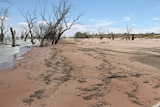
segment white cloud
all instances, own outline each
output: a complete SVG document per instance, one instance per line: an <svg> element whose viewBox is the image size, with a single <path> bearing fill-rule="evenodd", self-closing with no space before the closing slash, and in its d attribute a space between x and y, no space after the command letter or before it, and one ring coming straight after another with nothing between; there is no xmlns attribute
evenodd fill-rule
<svg viewBox="0 0 160 107"><path fill-rule="evenodd" d="M9 20L10 18L9 17L1 16L0 19L2 19Z"/></svg>
<svg viewBox="0 0 160 107"><path fill-rule="evenodd" d="M137 25L134 23L130 25L135 26Z"/></svg>
<svg viewBox="0 0 160 107"><path fill-rule="evenodd" d="M115 33L125 33L126 31L126 29L122 28L118 28L112 27L108 29L110 30L108 31ZM106 33L107 33L107 32L106 31Z"/></svg>
<svg viewBox="0 0 160 107"><path fill-rule="evenodd" d="M160 33L160 27L149 27L151 28L139 29L135 29L137 28L134 29L133 27L133 33Z"/></svg>
<svg viewBox="0 0 160 107"><path fill-rule="evenodd" d="M160 18L153 18L153 20L158 21L156 20L160 20Z"/></svg>
<svg viewBox="0 0 160 107"><path fill-rule="evenodd" d="M25 22L21 22L17 24L20 26L25 26L29 25Z"/></svg>
<svg viewBox="0 0 160 107"><path fill-rule="evenodd" d="M157 33L160 32L160 27L152 27L148 30L151 32Z"/></svg>
<svg viewBox="0 0 160 107"><path fill-rule="evenodd" d="M44 21L38 21L38 24L42 24L46 25L47 23Z"/></svg>
<svg viewBox="0 0 160 107"><path fill-rule="evenodd" d="M95 22L97 20L93 19L90 19L91 22Z"/></svg>
<svg viewBox="0 0 160 107"><path fill-rule="evenodd" d="M65 36L75 36L73 35L77 32L86 32L92 34L96 34L97 32L97 27L96 26L94 27L89 27L91 26L76 24L78 25L73 26L70 30L65 33ZM160 33L160 27L150 27L152 28L139 29L133 28L132 33L138 34L139 33L152 33L152 32L156 33ZM106 33L108 33L108 28L110 32L117 33L122 33L122 34L127 32L127 30L124 26L124 28L116 27L111 27L107 28L103 28L104 33L108 34Z"/></svg>
<svg viewBox="0 0 160 107"><path fill-rule="evenodd" d="M8 18L7 16L5 20L10 20L9 16Z"/></svg>
<svg viewBox="0 0 160 107"><path fill-rule="evenodd" d="M122 22L126 22L131 20L131 17L124 17L122 21Z"/></svg>
<svg viewBox="0 0 160 107"><path fill-rule="evenodd" d="M89 19L91 20L89 21L93 24L91 25L89 25L77 24L73 26L72 27L71 29L66 32L65 31L65 36L75 36L73 35L77 32L85 32L93 34L93 33L97 33L98 31L98 29L96 28L101 27L103 28L104 26L104 30L108 25L110 25L114 23L114 21L102 20Z"/></svg>
<svg viewBox="0 0 160 107"><path fill-rule="evenodd" d="M139 33L152 33L152 32L156 33L160 33L160 27L150 27L152 28L140 29L133 28L132 33L138 34ZM126 28L113 28L115 27L111 28L113 27L109 28L110 32L119 33L126 33L127 32ZM107 32L106 31L106 33L107 33Z"/></svg>
<svg viewBox="0 0 160 107"><path fill-rule="evenodd" d="M97 24L97 26L106 26L110 25L114 23L113 21L101 20L99 20Z"/></svg>
<svg viewBox="0 0 160 107"><path fill-rule="evenodd" d="M64 33L66 34L63 35L68 36L75 36L73 35L77 32L86 32L92 34L94 34L98 32L98 28L101 27L102 27L104 32L106 33L107 29L107 26L113 24L114 22L113 21L101 20L96 20L92 19L89 21L92 21L92 25L89 25L77 24L73 26L72 27L71 29Z"/></svg>
<svg viewBox="0 0 160 107"><path fill-rule="evenodd" d="M130 11L129 16L134 17L135 16L134 13L131 12Z"/></svg>
<svg viewBox="0 0 160 107"><path fill-rule="evenodd" d="M64 33L65 36L70 37L70 36L73 37L76 32L91 32L92 28L91 28L86 25L78 24L76 24L72 26L72 28Z"/></svg>
<svg viewBox="0 0 160 107"><path fill-rule="evenodd" d="M90 19L90 20L92 23L92 25L97 26L99 27L104 26L112 25L114 22L115 21L110 21L103 19L105 20L100 20Z"/></svg>

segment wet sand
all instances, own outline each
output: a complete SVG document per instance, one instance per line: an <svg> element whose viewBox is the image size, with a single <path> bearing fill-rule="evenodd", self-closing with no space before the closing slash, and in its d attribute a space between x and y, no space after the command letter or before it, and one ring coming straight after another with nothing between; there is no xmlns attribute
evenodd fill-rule
<svg viewBox="0 0 160 107"><path fill-rule="evenodd" d="M129 41L117 40L113 41L108 39L98 40L100 39L67 39L62 40L58 45L41 48L37 48L23 55L24 58L17 61L15 66L11 68L0 71L0 107L152 107L160 101L160 69L157 63L159 63L158 57L159 53L160 45L159 47L160 40L141 40Z"/></svg>
<svg viewBox="0 0 160 107"><path fill-rule="evenodd" d="M156 67L160 69L160 56L151 55L148 55L144 56L137 56L131 59L135 59L135 60L143 63L146 64Z"/></svg>

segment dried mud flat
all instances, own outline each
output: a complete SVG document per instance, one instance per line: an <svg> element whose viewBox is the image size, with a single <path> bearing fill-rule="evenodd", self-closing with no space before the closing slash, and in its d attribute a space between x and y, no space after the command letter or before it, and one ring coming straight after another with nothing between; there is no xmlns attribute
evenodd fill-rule
<svg viewBox="0 0 160 107"><path fill-rule="evenodd" d="M160 59L160 40L141 40L129 41L117 40L113 41L106 39L101 40L97 39L70 39L66 38L57 45L43 48L38 48L25 54L24 59L18 60L16 66L5 70L1 70L0 75L0 107L152 107L160 101L160 66L156 63L159 63Z"/></svg>

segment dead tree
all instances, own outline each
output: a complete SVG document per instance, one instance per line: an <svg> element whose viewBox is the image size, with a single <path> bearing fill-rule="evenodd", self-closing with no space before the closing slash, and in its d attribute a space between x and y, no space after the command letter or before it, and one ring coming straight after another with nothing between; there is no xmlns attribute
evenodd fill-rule
<svg viewBox="0 0 160 107"><path fill-rule="evenodd" d="M110 39L114 40L115 36L115 34L114 33L109 31L109 30L108 28L109 39ZM110 38L110 36L111 36L111 37Z"/></svg>
<svg viewBox="0 0 160 107"><path fill-rule="evenodd" d="M43 37L41 38L41 42L40 46L44 46L43 45L44 40L46 40L49 42L47 43L52 42L52 44L57 44L60 39L60 38L64 32L65 32L71 28L74 24L76 24L81 15L78 15L77 18L76 18L71 21L69 21L69 17L68 16L71 11L71 5L68 5L68 1L66 0L60 0L59 5L57 7L53 6L53 11L54 13L52 19L56 20L55 21L51 21L51 17L49 17L48 21L45 16L46 16L46 11L47 3L45 2L43 6L45 7L42 8L41 6L43 5L40 5L41 9L41 14L42 18L46 25Z"/></svg>
<svg viewBox="0 0 160 107"><path fill-rule="evenodd" d="M26 30L24 26L22 30L21 31L20 37L22 41L23 40L25 36L25 32ZM21 28L22 28L22 27L21 26Z"/></svg>
<svg viewBox="0 0 160 107"><path fill-rule="evenodd" d="M111 37L113 41L115 37L115 34L112 32L111 33Z"/></svg>
<svg viewBox="0 0 160 107"><path fill-rule="evenodd" d="M136 38L134 33L133 35L132 33L131 38L131 40L134 40Z"/></svg>
<svg viewBox="0 0 160 107"><path fill-rule="evenodd" d="M127 25L126 31L127 29L127 33L126 36L127 34L126 40L130 40L130 33L132 32L132 28L129 28Z"/></svg>
<svg viewBox="0 0 160 107"><path fill-rule="evenodd" d="M4 43L2 42L4 42L5 30L5 23L8 13L9 8L5 8L4 10L3 7L0 11L0 42Z"/></svg>
<svg viewBox="0 0 160 107"><path fill-rule="evenodd" d="M99 26L97 30L98 34L100 37L100 39L103 39L104 35L103 37L104 34L104 31L103 31L101 26Z"/></svg>
<svg viewBox="0 0 160 107"><path fill-rule="evenodd" d="M31 43L34 44L35 44L33 36L33 27L35 26L36 14L36 10L32 10L34 11L30 11L24 12L20 11L23 16L25 19L27 23L28 27L28 33L26 33L25 38L25 42L30 33L31 39Z"/></svg>
<svg viewBox="0 0 160 107"><path fill-rule="evenodd" d="M13 47L17 46L15 44L15 37L16 31L14 29L14 32L11 26L10 29L12 37L12 47Z"/></svg>
<svg viewBox="0 0 160 107"><path fill-rule="evenodd" d="M63 23L59 24L59 29L57 35L54 37L56 37L55 40L55 44L57 44L59 40L63 33L70 29L71 29L71 27L75 24L76 24L79 19L81 15L78 15L77 18L72 20L72 23L71 21L69 25L69 22L66 21L66 18L63 19L65 20L60 21ZM64 22L64 26L63 24Z"/></svg>

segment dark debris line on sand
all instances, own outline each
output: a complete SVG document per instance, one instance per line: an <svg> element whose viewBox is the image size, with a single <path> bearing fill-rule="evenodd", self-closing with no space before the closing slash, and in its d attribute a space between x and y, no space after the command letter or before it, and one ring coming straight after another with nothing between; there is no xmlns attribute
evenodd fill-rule
<svg viewBox="0 0 160 107"><path fill-rule="evenodd" d="M123 72L114 73L115 68L109 60L105 59L104 60L106 53L104 51L96 49L85 48L83 49L78 49L81 51L86 52L84 53L90 57L96 58L97 60L101 60L103 61L100 65L96 67L98 71L102 72L100 78L101 76L102 83L98 84L97 87L89 88L80 88L79 90L86 94L86 95L83 96L81 95L83 99L87 100L98 99L98 97L102 97L99 99L102 99L103 103L99 101L97 101L99 102L89 106L90 107L100 107L107 106L105 105L112 106L108 103L102 98L107 95L107 93L111 91L109 87L112 79L125 80L129 80L129 78L134 78L132 77L140 78L148 74L143 74L139 72L134 73L130 72L127 73ZM130 92L126 92L126 93L128 96L130 101L135 104L138 105L142 106L143 107L147 107L144 104L140 102L138 98L136 96L138 89L138 84L134 85L133 85L135 89ZM135 81L131 81L132 84ZM158 85L154 87L159 87L159 85ZM98 56L93 56L96 54ZM126 70L124 69L120 68L122 69L120 70ZM105 90L105 92L101 91L104 90ZM95 54L90 54L93 53Z"/></svg>
<svg viewBox="0 0 160 107"><path fill-rule="evenodd" d="M45 85L52 85L50 86L55 88L49 88L41 89L36 91L32 94L31 94L29 98L24 99L23 102L30 105L36 100L43 100L43 98L45 98L51 91L53 95L56 90L57 90L60 85L70 80L71 78L70 71L71 73L72 68L73 67L71 67L66 63L64 58L62 56L58 56L57 53L58 50L54 49L56 48L51 48L52 52L51 53L51 58L47 59L45 59L45 65L47 66L48 70L44 73L39 75L39 80L43 82L44 82ZM57 75L61 75L59 76L55 76L55 74Z"/></svg>

